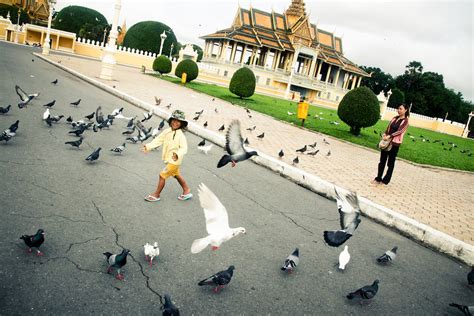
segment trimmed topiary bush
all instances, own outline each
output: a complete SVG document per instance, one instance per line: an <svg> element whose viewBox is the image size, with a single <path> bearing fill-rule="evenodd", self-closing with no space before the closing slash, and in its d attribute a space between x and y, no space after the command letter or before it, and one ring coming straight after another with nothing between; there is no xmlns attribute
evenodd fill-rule
<svg viewBox="0 0 474 316"><path fill-rule="evenodd" d="M108 29L109 25L105 17L97 11L86 7L78 6L69 6L62 9L57 15L53 23L53 27L60 30L76 33L77 36L97 41L103 41L104 35L104 29Z"/></svg>
<svg viewBox="0 0 474 316"><path fill-rule="evenodd" d="M158 72L161 74L166 74L171 72L172 68L172 63L166 56L162 55L156 58L153 63L153 70Z"/></svg>
<svg viewBox="0 0 474 316"><path fill-rule="evenodd" d="M350 126L350 132L355 135L359 135L361 128L364 128L372 126L376 124L380 118L380 109L378 100L374 93L368 87L359 87L348 92L341 101L338 107L338 115L341 120Z"/></svg>
<svg viewBox="0 0 474 316"><path fill-rule="evenodd" d="M122 46L159 54L161 42L161 38L160 36L165 30L167 37L164 42L162 53L164 55L169 56L171 45L174 44L174 50L176 53L177 40L173 30L168 26L162 23L155 21L142 21L134 25L126 32Z"/></svg>
<svg viewBox="0 0 474 316"><path fill-rule="evenodd" d="M180 62L177 66L175 70L175 75L180 78L181 78L183 73L187 74L186 82L189 82L197 78L199 73L199 69L197 65L193 60L189 59L185 59Z"/></svg>
<svg viewBox="0 0 474 316"><path fill-rule="evenodd" d="M392 93L388 101L388 105L386 106L393 108L397 108L402 104L405 102L405 97L404 93L400 90L396 88L394 88L393 90L392 88Z"/></svg>
<svg viewBox="0 0 474 316"><path fill-rule="evenodd" d="M255 91L256 83L256 79L254 74L252 70L246 67L243 67L236 71L233 75L229 85L229 90L234 94L240 97L240 98L249 97L253 95Z"/></svg>
<svg viewBox="0 0 474 316"><path fill-rule="evenodd" d="M10 19L13 23L17 24L18 14L18 7L13 6L6 4L0 4L0 16L1 16L6 18L9 12L10 14ZM29 16L25 10L21 9L20 12L20 19L19 21L20 25L28 23L31 23L31 20Z"/></svg>

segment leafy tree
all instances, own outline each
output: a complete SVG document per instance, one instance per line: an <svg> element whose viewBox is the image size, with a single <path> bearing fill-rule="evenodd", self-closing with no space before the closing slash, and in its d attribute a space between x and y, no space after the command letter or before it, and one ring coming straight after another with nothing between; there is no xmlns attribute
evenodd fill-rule
<svg viewBox="0 0 474 316"><path fill-rule="evenodd" d="M10 20L15 24L17 23L18 15L18 7L12 6L5 4L0 4L0 16L2 16L6 18L8 14L9 11L10 15ZM19 23L20 25L28 23L31 23L31 21L28 14L25 10L21 9L20 10L20 18Z"/></svg>
<svg viewBox="0 0 474 316"><path fill-rule="evenodd" d="M159 53L161 42L161 38L160 36L164 30L167 37L164 42L162 53L164 55L169 56L172 43L176 47L172 50L176 52L177 42L176 37L172 29L168 26L162 23L155 21L143 21L132 26L127 32L124 39L123 46L155 53Z"/></svg>
<svg viewBox="0 0 474 316"><path fill-rule="evenodd" d="M392 88L392 93L388 101L388 105L387 106L392 108L396 108L405 102L405 98L404 93L400 90L396 88L394 88L393 90Z"/></svg>
<svg viewBox="0 0 474 316"><path fill-rule="evenodd" d="M203 51L201 47L197 45L193 44L192 43L193 47L193 48L196 52L197 50L198 55L197 58L197 62L200 62L202 59L203 55Z"/></svg>
<svg viewBox="0 0 474 316"><path fill-rule="evenodd" d="M369 127L375 125L380 118L380 108L378 100L375 94L368 87L359 87L348 92L341 101L338 107L338 115L341 120L350 126L350 132L355 135L359 135L362 128Z"/></svg>
<svg viewBox="0 0 474 316"><path fill-rule="evenodd" d="M197 65L193 60L189 59L185 59L180 62L176 67L175 71L175 75L179 78L181 78L183 73L187 73L186 82L189 82L197 78L199 73L199 69Z"/></svg>
<svg viewBox="0 0 474 316"><path fill-rule="evenodd" d="M241 99L245 97L249 97L253 95L255 91L256 85L256 79L254 74L252 70L246 67L242 67L235 72L232 77L229 86L229 90L234 94L240 97Z"/></svg>
<svg viewBox="0 0 474 316"><path fill-rule="evenodd" d="M104 29L108 28L108 23L105 17L97 11L86 7L78 6L69 6L62 9L57 15L55 21L54 19L53 27L60 30L76 33L78 36L97 41L102 41L103 39Z"/></svg>
<svg viewBox="0 0 474 316"><path fill-rule="evenodd" d="M153 69L154 71L158 71L161 75L162 74L170 73L172 69L172 62L166 56L162 55L160 55L154 60L153 65Z"/></svg>
<svg viewBox="0 0 474 316"><path fill-rule="evenodd" d="M362 80L361 85L367 87L373 91L377 96L382 90L386 94L394 85L393 79L391 75L383 72L380 68L374 67L361 66L360 68L367 72L367 73L371 74L371 77L364 77Z"/></svg>

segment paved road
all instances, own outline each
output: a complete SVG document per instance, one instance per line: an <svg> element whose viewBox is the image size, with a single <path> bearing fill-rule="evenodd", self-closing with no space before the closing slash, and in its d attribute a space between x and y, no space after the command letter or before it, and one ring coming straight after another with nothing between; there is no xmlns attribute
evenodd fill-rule
<svg viewBox="0 0 474 316"><path fill-rule="evenodd" d="M341 314L445 315L451 312L447 307L449 302L473 303L474 292L466 286L467 267L421 246L365 218L354 236L348 243L352 259L344 273L338 272L334 266L341 250L325 246L321 231L339 226L335 204L248 161L233 168L215 169L222 150L215 147L206 157L194 148L200 140L188 132L189 151L181 171L195 193L199 182L205 182L228 208L231 226L245 226L248 234L234 239L212 254L209 250L193 256L189 251L192 241L205 233L203 213L197 198L182 203L175 198L181 193L176 182L169 180L159 203L145 203L142 197L153 190L162 164L159 151L144 156L137 145L130 144L122 156L113 155L109 149L122 143L123 122L116 122L110 129L98 133L86 132L85 142L79 151L62 144L73 137L67 136L68 126L62 123L50 128L41 122L42 105L53 99L57 100L52 113L70 115L77 119L92 112L100 104L106 113L121 105L126 115L140 114L140 110L37 59L31 62L33 49L0 43L0 105L17 104L14 84L19 83L27 91L41 91L41 96L26 109L20 110L15 106L9 115L0 116L0 129L4 130L17 119L21 121L18 135L8 144L0 143L0 293L1 314L157 314L161 305L159 295L169 292L185 314ZM123 247L131 248L133 256L124 269L125 281L119 281L105 273L104 251L118 252ZM231 285L218 295L196 285L199 280L232 264L236 267ZM348 303L344 295L376 279L380 279L380 291L370 306ZM39 227L47 231L43 257L26 254L19 235L35 232ZM296 246L301 249L301 263L294 275L283 275L278 268L283 260ZM159 242L162 255L152 269L146 266L141 245L155 240ZM394 245L399 246L399 256L392 266L381 267L374 263L376 257ZM93 149L100 146L104 148L100 160L91 166L83 160ZM68 103L79 98L84 99L78 109ZM147 125L156 126L160 120L154 117ZM52 86L49 82L57 78L60 85Z"/></svg>

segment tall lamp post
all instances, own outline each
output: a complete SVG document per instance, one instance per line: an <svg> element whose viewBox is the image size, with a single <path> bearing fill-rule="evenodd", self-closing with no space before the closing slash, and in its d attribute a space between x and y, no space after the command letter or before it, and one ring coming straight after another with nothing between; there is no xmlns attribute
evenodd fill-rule
<svg viewBox="0 0 474 316"><path fill-rule="evenodd" d="M159 57L162 53L163 45L166 38L167 38L166 31L162 31L164 32L160 35L161 41L161 43L159 53Z"/></svg>
<svg viewBox="0 0 474 316"><path fill-rule="evenodd" d="M16 29L14 42L17 43L18 43L18 37L19 27L19 23L21 12L20 8L18 9L17 20Z"/></svg>
<svg viewBox="0 0 474 316"><path fill-rule="evenodd" d="M171 59L172 53L174 46L173 42L171 45L169 56L169 59Z"/></svg>
<svg viewBox="0 0 474 316"><path fill-rule="evenodd" d="M117 30L118 26L118 22L121 8L121 0L115 0L115 9L113 22L111 31L110 31L108 43L104 51L104 55L102 59L102 64L100 76L101 79L109 80L113 80L113 69L116 62L115 58L116 48L116 42L118 34Z"/></svg>
<svg viewBox="0 0 474 316"><path fill-rule="evenodd" d="M44 39L42 54L45 55L49 55L50 48L50 35L51 27L52 15L54 8L54 7L56 4L56 0L50 0L48 1L49 9L48 26L45 41Z"/></svg>
<svg viewBox="0 0 474 316"><path fill-rule="evenodd" d="M468 116L468 120L465 126L462 136L463 138L467 138L469 131L469 125L472 117L474 117L474 111L472 111Z"/></svg>

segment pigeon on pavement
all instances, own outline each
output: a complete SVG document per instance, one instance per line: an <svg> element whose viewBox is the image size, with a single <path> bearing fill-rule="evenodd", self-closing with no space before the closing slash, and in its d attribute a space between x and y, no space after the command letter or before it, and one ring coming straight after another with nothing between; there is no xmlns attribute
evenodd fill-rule
<svg viewBox="0 0 474 316"><path fill-rule="evenodd" d="M93 119L95 115L95 112L93 112L90 114L85 116L85 119L86 117L89 121Z"/></svg>
<svg viewBox="0 0 474 316"><path fill-rule="evenodd" d="M454 303L450 303L449 306L456 308L462 312L464 316L470 316L474 315L474 306L461 305L461 304Z"/></svg>
<svg viewBox="0 0 474 316"><path fill-rule="evenodd" d="M374 298L377 293L378 289L379 280L375 280L372 285L367 285L353 292L349 293L346 297L351 300L356 298L360 298L364 300L369 300L373 298Z"/></svg>
<svg viewBox="0 0 474 316"><path fill-rule="evenodd" d="M244 227L232 228L229 227L228 214L225 207L208 187L201 183L198 190L201 207L203 208L206 222L206 230L209 235L206 237L194 240L191 247L191 252L194 254L198 253L205 249L210 244L213 250L218 250L221 244L242 233L245 235L246 231Z"/></svg>
<svg viewBox="0 0 474 316"><path fill-rule="evenodd" d="M255 130L256 128L255 124L253 127L249 128L246 129L246 130L251 132Z"/></svg>
<svg viewBox="0 0 474 316"><path fill-rule="evenodd" d="M56 79L50 83L56 85L58 83L58 79Z"/></svg>
<svg viewBox="0 0 474 316"><path fill-rule="evenodd" d="M278 155L281 159L284 155L284 152L282 148L278 154Z"/></svg>
<svg viewBox="0 0 474 316"><path fill-rule="evenodd" d="M206 286L204 285L217 286L212 290L216 293L217 293L228 284L229 284L233 276L233 272L235 268L232 264L227 270L220 271L213 275L203 280L198 283L199 286Z"/></svg>
<svg viewBox="0 0 474 316"><path fill-rule="evenodd" d="M200 111L195 112L195 114L200 116L202 113L203 115L204 109L203 109Z"/></svg>
<svg viewBox="0 0 474 316"><path fill-rule="evenodd" d="M308 152L307 155L312 156L314 156L318 154L319 153L319 149L311 152Z"/></svg>
<svg viewBox="0 0 474 316"><path fill-rule="evenodd" d="M148 111L150 112L144 113L143 114L144 118L140 121L143 122L144 122L151 119L153 115L153 110Z"/></svg>
<svg viewBox="0 0 474 316"><path fill-rule="evenodd" d="M352 192L343 196L339 195L335 187L336 199L337 205L340 217L340 222L341 230L324 231L324 239L326 243L330 246L334 247L338 247L346 242L354 233L358 226L361 221L360 216L360 209L358 199L356 193Z"/></svg>
<svg viewBox="0 0 474 316"><path fill-rule="evenodd" d="M398 247L395 246L395 247L390 250L387 250L383 255L378 258L377 257L377 262L380 263L384 264L390 262L391 262L395 259L397 255L397 251Z"/></svg>
<svg viewBox="0 0 474 316"><path fill-rule="evenodd" d="M134 133L136 128L134 125L133 128L130 130L129 130L122 132L122 135L130 135Z"/></svg>
<svg viewBox="0 0 474 316"><path fill-rule="evenodd" d="M263 133L257 136L257 138L262 139L263 139L265 135L264 131Z"/></svg>
<svg viewBox="0 0 474 316"><path fill-rule="evenodd" d="M100 147L97 149L88 156L85 160L91 162L92 162L98 159L99 158L99 154L101 149L101 147Z"/></svg>
<svg viewBox="0 0 474 316"><path fill-rule="evenodd" d="M150 267L152 267L152 262L154 258L155 257L159 256L160 251L158 247L158 243L156 242L152 245L148 243L147 242L144 246L144 253L146 258L149 263Z"/></svg>
<svg viewBox="0 0 474 316"><path fill-rule="evenodd" d="M112 149L109 150L116 153L118 153L123 154L121 153L125 150L126 144L127 143L123 143L123 144Z"/></svg>
<svg viewBox="0 0 474 316"><path fill-rule="evenodd" d="M81 100L82 99L77 99L79 100L69 103L72 105L76 106L76 107L80 104Z"/></svg>
<svg viewBox="0 0 474 316"><path fill-rule="evenodd" d="M163 129L163 128L165 124L165 120L163 119L160 123L158 127L159 132L161 129Z"/></svg>
<svg viewBox="0 0 474 316"><path fill-rule="evenodd" d="M297 247L285 260L285 261L282 267L281 268L282 271L287 271L288 273L292 273L293 271L299 263L299 250Z"/></svg>
<svg viewBox="0 0 474 316"><path fill-rule="evenodd" d="M205 146L206 144L205 138L204 140L203 138L199 144L198 142L198 147Z"/></svg>
<svg viewBox="0 0 474 316"><path fill-rule="evenodd" d="M72 123L73 121L73 120L72 116L70 116L65 120L69 123Z"/></svg>
<svg viewBox="0 0 474 316"><path fill-rule="evenodd" d="M208 127L208 122L207 121L202 125L206 128Z"/></svg>
<svg viewBox="0 0 474 316"><path fill-rule="evenodd" d="M247 137L246 139L245 137L244 143L243 141L244 145L249 145L250 144Z"/></svg>
<svg viewBox="0 0 474 316"><path fill-rule="evenodd" d="M69 131L68 133L70 134L74 134L78 137L84 133L84 132L87 128L84 126L82 127L77 128L79 129Z"/></svg>
<svg viewBox="0 0 474 316"><path fill-rule="evenodd" d="M225 129L225 125L224 124L217 130L220 131L224 131Z"/></svg>
<svg viewBox="0 0 474 316"><path fill-rule="evenodd" d="M35 235L24 235L20 237L29 248L28 251L31 252L32 248L36 248L37 253L38 257L44 254L39 250L39 248L44 242L45 241L44 236L44 231L43 229L39 229Z"/></svg>
<svg viewBox="0 0 474 316"><path fill-rule="evenodd" d="M73 147L79 148L79 147L82 143L83 139L82 135L78 140L74 141L69 141L64 143L67 144L68 144L72 146Z"/></svg>
<svg viewBox="0 0 474 316"><path fill-rule="evenodd" d="M169 294L165 294L164 297L165 302L162 307L163 312L162 315L165 316L180 316L180 313L178 307L173 303Z"/></svg>
<svg viewBox="0 0 474 316"><path fill-rule="evenodd" d="M302 153L306 152L307 149L307 145L305 145L305 146L301 148L296 150L296 152L298 152Z"/></svg>
<svg viewBox="0 0 474 316"><path fill-rule="evenodd" d="M12 133L16 133L17 130L19 126L19 120L18 120L10 126L8 130Z"/></svg>
<svg viewBox="0 0 474 316"><path fill-rule="evenodd" d="M9 112L11 108L11 105L8 105L8 106L4 108L5 107L0 107L0 114L5 114Z"/></svg>
<svg viewBox="0 0 474 316"><path fill-rule="evenodd" d="M50 115L50 110L48 107L43 114L43 120L46 120Z"/></svg>
<svg viewBox="0 0 474 316"><path fill-rule="evenodd" d="M162 99L157 97L158 96L153 97L155 98L155 105L158 106L161 104Z"/></svg>
<svg viewBox="0 0 474 316"><path fill-rule="evenodd" d="M317 146L317 142L313 142L315 143L309 145L309 147L313 148L313 149Z"/></svg>
<svg viewBox="0 0 474 316"><path fill-rule="evenodd" d="M45 107L51 108L52 107L55 105L56 100L54 100L48 103L43 105Z"/></svg>
<svg viewBox="0 0 474 316"><path fill-rule="evenodd" d="M297 157L293 159L292 163L293 165L297 165L299 162L299 158L297 155Z"/></svg>
<svg viewBox="0 0 474 316"><path fill-rule="evenodd" d="M344 250L340 253L339 258L339 268L340 270L344 270L346 265L349 263L350 259L350 255L348 251L348 247L349 246L345 245Z"/></svg>
<svg viewBox="0 0 474 316"><path fill-rule="evenodd" d="M124 276L119 272L121 272L121 268L126 265L127 260L127 256L130 252L130 250L124 248L120 254L113 254L109 252L102 253L106 256L108 265L107 273L109 273L115 268L117 269L117 273L116 278L120 280L124 280Z"/></svg>
<svg viewBox="0 0 474 316"><path fill-rule="evenodd" d="M65 115L53 115L55 116L50 116L50 119L51 121L56 123L60 121L64 116Z"/></svg>
<svg viewBox="0 0 474 316"><path fill-rule="evenodd" d="M238 162L244 161L255 155L259 154L255 151L247 152L243 146L243 142L241 134L240 126L240 122L235 120L230 125L227 131L226 138L226 146L225 148L228 154L222 156L218 163L217 168L220 168L231 162L233 168L236 164Z"/></svg>

